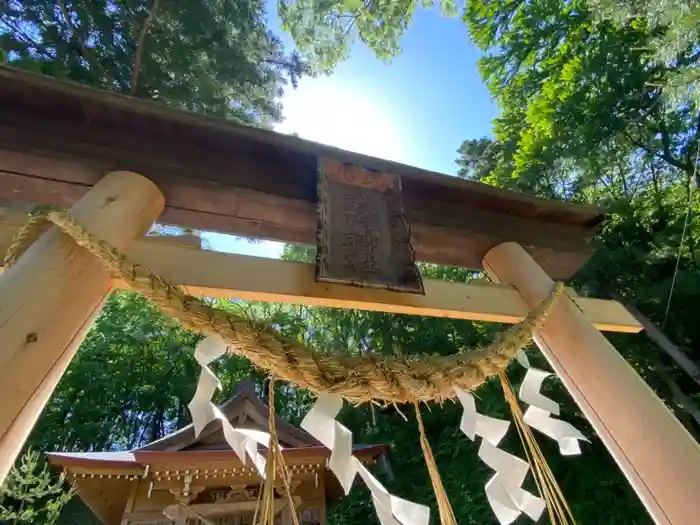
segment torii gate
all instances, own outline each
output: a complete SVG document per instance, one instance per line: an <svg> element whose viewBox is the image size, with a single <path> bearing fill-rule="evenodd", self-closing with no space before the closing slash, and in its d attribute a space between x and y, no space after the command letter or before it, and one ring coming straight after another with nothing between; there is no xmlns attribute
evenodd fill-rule
<svg viewBox="0 0 700 525"><path fill-rule="evenodd" d="M16 207L31 203L71 207L70 213L86 228L158 274L196 294L515 323L551 292L555 280L572 276L592 254L588 242L602 215L590 207L542 200L351 153L259 129L253 129L0 66L0 198L10 204L0 209L0 253L4 253L21 220ZM559 301L534 339L624 473L657 524L695 525L700 515L700 447L599 330L635 333L642 327L618 302L571 296ZM321 282L315 278L313 265L193 250L179 239L143 238L154 221L286 242L315 244L318 164L328 160L397 175L403 188L403 206L417 260L486 270L495 284L460 284L426 280L423 295ZM0 279L0 477L2 481L110 291L125 284L112 278L94 257L57 231L48 231Z"/></svg>

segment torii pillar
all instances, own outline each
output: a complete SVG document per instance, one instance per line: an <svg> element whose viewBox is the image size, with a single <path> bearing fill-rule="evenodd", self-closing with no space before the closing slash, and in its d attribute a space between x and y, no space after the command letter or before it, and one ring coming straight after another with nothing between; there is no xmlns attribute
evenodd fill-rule
<svg viewBox="0 0 700 525"><path fill-rule="evenodd" d="M596 431L654 520L659 525L697 525L700 521L700 447L660 399L599 331L586 318L571 299L564 297L555 303L546 321L534 336L534 340ZM514 286L528 305L533 308L551 293L555 283L518 243L504 243L490 250L483 259L484 267L495 281Z"/></svg>
<svg viewBox="0 0 700 525"><path fill-rule="evenodd" d="M34 243L11 268L0 275L0 485L5 478L35 423L111 290L111 277L101 262L72 239L52 228ZM69 212L84 227L118 249L126 250L134 240L145 234L164 208L164 199L159 189L146 178L131 172L112 172L92 187Z"/></svg>

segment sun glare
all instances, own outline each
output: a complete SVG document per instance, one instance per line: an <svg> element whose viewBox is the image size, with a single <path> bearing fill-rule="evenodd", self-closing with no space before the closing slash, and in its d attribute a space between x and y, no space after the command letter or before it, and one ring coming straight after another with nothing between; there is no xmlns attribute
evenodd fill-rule
<svg viewBox="0 0 700 525"><path fill-rule="evenodd" d="M399 132L392 124L390 115L359 89L340 86L338 81L331 78L310 79L306 82L302 81L297 90L287 92L283 100L285 120L274 129L283 133L297 133L300 137L351 151L394 161L401 161L403 154Z"/></svg>
<svg viewBox="0 0 700 525"><path fill-rule="evenodd" d="M340 82L331 78L319 78L301 82L298 89L288 91L283 98L285 120L275 127L276 131L289 134L294 133L306 139L367 155L400 162L405 155L401 148L402 140L399 132L392 123L389 113L372 101L370 96L357 89L340 86ZM208 233L204 236L213 250L265 257L279 258L284 244L275 242L263 242L254 244L242 239L237 239L227 235Z"/></svg>

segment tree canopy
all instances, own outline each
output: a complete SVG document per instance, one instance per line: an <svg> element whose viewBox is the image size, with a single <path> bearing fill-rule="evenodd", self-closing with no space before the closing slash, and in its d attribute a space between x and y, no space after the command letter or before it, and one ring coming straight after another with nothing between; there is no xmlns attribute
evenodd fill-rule
<svg viewBox="0 0 700 525"><path fill-rule="evenodd" d="M633 2L621 0L594 0L592 4L594 8L599 8L598 15L602 20L609 19L621 24L642 24L650 30L653 35L647 50L651 52L652 60L668 70L668 76L664 85L664 90L671 104L691 102L697 106L700 101L700 91L697 86L700 81L700 67L698 60L700 53L696 47L700 33L700 7L696 0L640 0Z"/></svg>
<svg viewBox="0 0 700 525"><path fill-rule="evenodd" d="M400 54L400 39L410 24L418 4L425 8L438 6L444 13L453 15L457 13L456 1L452 0L361 0L278 0L278 10L283 23L283 28L290 33L300 51L304 53L313 67L323 72L331 71L338 63L348 57L352 44L358 39L365 44L379 57L388 60Z"/></svg>
<svg viewBox="0 0 700 525"><path fill-rule="evenodd" d="M307 68L296 53L286 53L280 39L266 27L263 0L193 0L185 2L170 0L48 0L28 2L8 0L0 3L0 43L5 61L12 65L97 87L157 100L177 107L252 124L269 124L281 118L280 96L284 85L289 81L294 84Z"/></svg>

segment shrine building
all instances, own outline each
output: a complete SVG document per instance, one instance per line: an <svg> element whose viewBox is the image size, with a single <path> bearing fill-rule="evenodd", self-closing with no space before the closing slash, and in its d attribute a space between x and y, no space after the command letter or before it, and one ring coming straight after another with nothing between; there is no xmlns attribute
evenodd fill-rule
<svg viewBox="0 0 700 525"><path fill-rule="evenodd" d="M251 463L244 466L225 440L220 422L214 421L197 438L191 424L143 447L125 452L56 452L47 454L53 467L66 470L69 481L74 481L80 498L103 525L252 525L263 481ZM305 431L277 418L275 427L291 477L291 495L301 525L326 525L327 504L342 495L342 488L325 466L331 452ZM268 406L258 396L251 380L237 384L235 395L219 407L234 427L267 431ZM355 445L353 454L364 463L372 464L389 450L388 445ZM281 489L277 495L277 525L292 524L291 510Z"/></svg>

